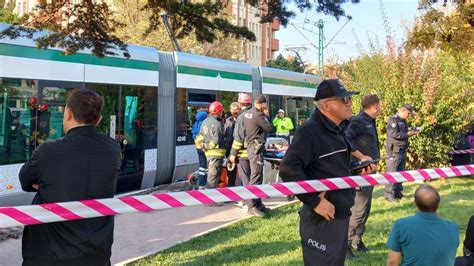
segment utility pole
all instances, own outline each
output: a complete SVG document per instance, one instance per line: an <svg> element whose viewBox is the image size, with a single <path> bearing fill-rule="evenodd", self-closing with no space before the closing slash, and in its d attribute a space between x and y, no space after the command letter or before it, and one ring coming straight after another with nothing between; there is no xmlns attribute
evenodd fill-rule
<svg viewBox="0 0 474 266"><path fill-rule="evenodd" d="M169 15L165 12L164 12L159 15L162 17L164 24L165 27L172 42L174 46L177 51L181 51L181 46L180 48L179 44L174 35L174 33L171 26L169 22Z"/></svg>
<svg viewBox="0 0 474 266"><path fill-rule="evenodd" d="M322 19L319 19L318 21L319 35L318 60L320 73L322 74L323 72L324 54L323 56L324 46L324 34L323 30L324 26L324 23Z"/></svg>

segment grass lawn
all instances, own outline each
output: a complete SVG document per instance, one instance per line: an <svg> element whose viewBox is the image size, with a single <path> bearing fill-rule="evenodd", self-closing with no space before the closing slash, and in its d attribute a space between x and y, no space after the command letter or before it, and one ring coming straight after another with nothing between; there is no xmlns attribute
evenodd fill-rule
<svg viewBox="0 0 474 266"><path fill-rule="evenodd" d="M301 204L297 202L274 211L264 219L252 218L239 222L222 229L194 239L133 263L135 265L179 264L194 265L214 265L218 264L235 265L287 265L302 264L302 257L298 229L299 219L297 213ZM371 215L367 223L364 241L371 251L367 254L356 254L361 258L357 261L350 261L345 265L385 265L387 251L385 245L389 233L395 220L416 213L416 208L413 202L413 194L418 184L410 183L405 185L404 193L406 197L399 203L389 203L383 199L383 191L381 186L377 186L374 192L374 196ZM441 216L457 223L460 228L460 244L463 241L468 219L474 212L474 178L450 178L429 183L440 190L441 198L441 206L439 212ZM458 248L458 256L462 251L462 243Z"/></svg>

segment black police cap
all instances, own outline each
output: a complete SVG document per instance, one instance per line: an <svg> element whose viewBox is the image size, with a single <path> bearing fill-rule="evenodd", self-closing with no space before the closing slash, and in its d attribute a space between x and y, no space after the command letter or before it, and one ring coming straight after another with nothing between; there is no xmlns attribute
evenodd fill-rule
<svg viewBox="0 0 474 266"><path fill-rule="evenodd" d="M342 82L338 79L327 79L322 82L319 85L316 92L314 100L319 100L334 97L338 98L349 97L354 95L359 94L359 91L348 91L344 86Z"/></svg>

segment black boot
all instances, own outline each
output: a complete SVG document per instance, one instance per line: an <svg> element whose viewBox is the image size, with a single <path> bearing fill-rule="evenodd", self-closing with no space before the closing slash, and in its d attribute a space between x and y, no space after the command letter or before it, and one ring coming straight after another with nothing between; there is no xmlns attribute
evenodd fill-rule
<svg viewBox="0 0 474 266"><path fill-rule="evenodd" d="M354 254L350 245L348 245L346 252L346 260L354 260L359 258Z"/></svg>

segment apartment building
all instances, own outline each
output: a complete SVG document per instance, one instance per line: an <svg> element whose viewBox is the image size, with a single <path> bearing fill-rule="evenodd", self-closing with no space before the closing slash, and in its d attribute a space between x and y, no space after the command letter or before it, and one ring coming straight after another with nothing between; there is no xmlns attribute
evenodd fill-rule
<svg viewBox="0 0 474 266"><path fill-rule="evenodd" d="M256 42L242 41L244 55L242 57L244 61L254 66L265 65L267 61L275 58L275 54L279 49L279 41L275 36L276 31L280 30L280 24L278 20L271 23L260 24L260 20L261 10L249 5L247 0L232 0L228 5L229 12L232 12L232 17L234 24L241 26L245 26L256 35Z"/></svg>

